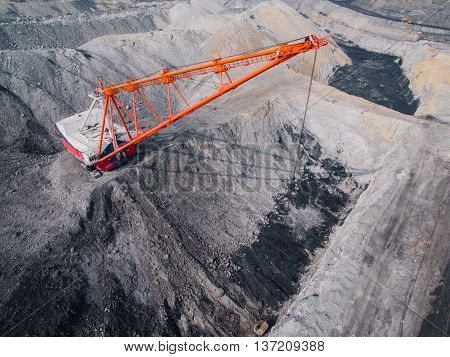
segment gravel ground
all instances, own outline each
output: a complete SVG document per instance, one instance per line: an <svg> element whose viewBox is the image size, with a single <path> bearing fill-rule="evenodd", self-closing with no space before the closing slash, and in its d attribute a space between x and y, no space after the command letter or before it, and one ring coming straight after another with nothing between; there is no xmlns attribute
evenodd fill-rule
<svg viewBox="0 0 450 357"><path fill-rule="evenodd" d="M222 55L252 49L310 33L326 33L279 1L265 3L230 1L224 8L221 1L180 2L108 2L50 1L38 8L31 3L6 2L0 6L0 109L1 145L0 266L0 334L10 336L168 336L253 335L254 324L266 319L275 335L418 335L423 318L432 310L432 295L443 275L448 258L448 141L446 124L405 115L326 86L335 70L352 62L333 40L319 55L306 130L301 136L300 131L313 55L307 54L263 75L140 146L137 158L129 165L96 179L63 150L53 123L89 106L88 94L98 78L109 84L143 75L167 66L177 66L209 57L211 50L223 49ZM376 284L389 288L389 295Z"/></svg>

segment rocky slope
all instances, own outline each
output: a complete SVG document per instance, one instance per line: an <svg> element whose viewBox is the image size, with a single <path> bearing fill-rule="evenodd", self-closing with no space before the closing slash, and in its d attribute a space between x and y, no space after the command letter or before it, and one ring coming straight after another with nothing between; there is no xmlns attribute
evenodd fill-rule
<svg viewBox="0 0 450 357"><path fill-rule="evenodd" d="M76 1L48 2L42 7L11 2L0 7L5 35L0 54L0 125L3 129L1 165L0 246L0 329L2 335L253 335L253 325L266 319L277 335L415 335L432 301L430 293L435 289L448 257L448 204L448 132L446 124L403 115L325 85L335 69L352 62L334 41L320 53L305 131L300 132L313 55L304 55L262 75L140 146L138 158L130 165L95 179L61 148L53 124L61 118L87 108L95 80L113 83L206 58L219 50L223 56L313 33L325 33L283 2L193 0L189 2L136 2L116 1L79 8ZM29 42L21 41L21 28L33 33Z"/></svg>
<svg viewBox="0 0 450 357"><path fill-rule="evenodd" d="M420 2L409 0L383 1L384 0L355 0L345 1L342 2L347 2L356 7L367 11L374 12L383 16L399 19L406 17L410 17L414 22L426 24L438 27L448 27L448 24L450 16L450 6L447 1L439 0L428 0Z"/></svg>
<svg viewBox="0 0 450 357"><path fill-rule="evenodd" d="M245 26L247 36L223 51L243 51L282 41L317 29L282 3L267 3L237 14L222 8L213 13L193 4L176 4L163 16L168 25L165 31L103 36L103 27L93 32L90 21L78 23L79 29L96 38L77 48L62 48L54 41L44 49L9 48L2 52L2 125L5 132L3 167L4 185L2 243L2 334L13 335L243 335L252 333L253 325L260 319L275 320L280 307L296 290L300 274L311 260L308 252L325 242L334 225L342 221L361 190L358 184L340 164L321 153L319 143L310 135L306 149L312 158L303 157L309 173L292 179L299 133L299 120L277 93L269 89L280 74L292 73L302 89L307 83L301 74L311 72L311 56L293 61L262 82L258 82L204 110L143 146L136 164L95 180L66 154L53 154L60 150L54 129L55 121L88 105L86 96L100 72L105 83L139 76L166 66L173 67L205 58L224 41L223 33L235 38ZM318 64L318 79L325 80L335 67L348 62L348 57L332 43ZM292 21L282 28L270 21L272 16L290 17ZM270 232L274 225L283 244L278 243L276 252ZM197 18L196 28L188 28L182 15ZM290 258L293 264L285 264L286 256L297 246L298 254ZM305 185L315 187L312 192L300 193ZM247 98L257 98L250 107ZM162 16L159 8L152 16ZM68 38L67 47L75 44ZM58 31L72 31L62 27Z"/></svg>
<svg viewBox="0 0 450 357"><path fill-rule="evenodd" d="M446 99L449 95L450 82L449 73L450 34L448 30L424 28L418 25L408 25L363 14L327 1L302 0L302 1L288 1L292 6L296 6L297 10L318 25L344 40L370 51L392 55L402 58L402 67L411 83L411 88L416 97L420 99L420 105L416 113L417 116L435 118L447 122L449 118Z"/></svg>

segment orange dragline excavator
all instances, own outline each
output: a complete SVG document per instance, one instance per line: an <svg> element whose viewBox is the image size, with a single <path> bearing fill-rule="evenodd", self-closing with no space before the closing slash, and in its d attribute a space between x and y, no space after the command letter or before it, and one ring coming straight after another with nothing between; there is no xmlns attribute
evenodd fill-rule
<svg viewBox="0 0 450 357"><path fill-rule="evenodd" d="M108 171L118 167L127 162L136 153L136 144L148 138L228 92L264 72L298 55L328 45L327 37L318 38L313 35L273 46L223 58L217 58L209 61L171 70L164 68L160 73L140 79L116 85L106 86L100 83L89 110L61 120L56 124L63 137L62 141L67 150L79 159L89 168L95 168L101 171ZM231 70L242 69L235 72L237 78L232 79ZM250 67L249 73L243 74L243 67ZM211 81L215 81L215 85L211 87ZM187 96L186 91L194 92ZM213 88L208 92L206 88Z"/></svg>

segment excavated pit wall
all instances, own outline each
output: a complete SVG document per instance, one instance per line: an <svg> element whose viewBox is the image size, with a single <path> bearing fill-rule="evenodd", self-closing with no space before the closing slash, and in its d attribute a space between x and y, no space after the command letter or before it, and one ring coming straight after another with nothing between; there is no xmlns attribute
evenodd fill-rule
<svg viewBox="0 0 450 357"><path fill-rule="evenodd" d="M61 153L53 123L60 118L87 107L86 95L100 72L107 82L142 75L144 69L181 65L199 56L198 44L205 40L201 54L224 40L203 30L182 30L184 23L179 9L168 16L172 29L152 33L102 37L77 48L33 48L76 45L81 41L108 33L109 22L93 30L94 20L72 16L54 21L25 20L5 27L9 34L17 32L17 40L4 42L7 49L2 51L2 108L1 123L8 134L2 140L2 190L1 271L1 333L7 335L251 335L255 323L262 319L274 323L282 306L299 288L298 283L316 248L323 245L334 226L342 222L362 189L348 171L334 159L322 153L317 139L309 134L305 136L306 153L297 167L297 176L292 179L299 139L298 116L282 105L276 96L251 109L242 101L249 93L234 97L241 109L227 114L213 106L203 112L203 123L178 126L139 148L142 153L132 165L95 180L65 153ZM265 33L254 38L255 43L241 43L251 48L299 34L291 29L284 33L270 22L271 16L286 13L300 26L303 22L293 10L265 5L238 18L226 33L239 32L243 26L252 31L257 27ZM323 57L318 67L319 78L326 78L328 71L347 60L335 46L330 62ZM42 32L71 32L73 22L79 26L76 37L40 38ZM134 29L122 21L134 20L133 14L122 17L106 16L107 20L125 31ZM290 64L295 72L309 72L312 58L308 56ZM17 47L23 29L36 28L35 38ZM206 24L217 15L202 15ZM177 59L179 48L184 48L185 57ZM158 52L160 42L166 43L163 54ZM143 64L142 56L153 59ZM273 245L273 235L280 244ZM291 257L294 247L298 253Z"/></svg>
<svg viewBox="0 0 450 357"><path fill-rule="evenodd" d="M259 318L274 322L290 305L295 313L297 299L305 298L307 322L301 333L352 334L356 325L365 334L395 334L400 313L395 312L390 320L383 320L376 312L390 314L390 305L397 306L388 296L367 297L356 302L363 313L360 317L352 309L352 299L346 295L368 285L340 259L322 260L320 256L313 259L313 268L322 263L333 267L322 277L327 286L314 291L305 271L316 251L329 252L327 238L343 230L351 239L352 263L360 264L357 248L360 240L355 234L374 224L363 212L373 212L383 200L364 206L370 195L356 201L361 192L374 177L382 175L370 188L373 196L396 197L396 190L382 191L393 176L401 187L416 152L410 148L412 159L401 151L387 160L384 156L393 140L401 148L406 129L422 140L418 127L402 116L341 93L332 93L316 105L307 124L306 156L299 167L296 179L291 180L299 134L299 121L307 86L307 78L275 71L272 77L243 91L230 102L210 107L201 121L177 127L140 148L144 152L133 165L94 180L67 154L46 155L46 144L28 151L7 143L2 160L2 215L5 224L1 229L1 325L5 335L248 335ZM168 32L158 31L156 38L145 34L99 38L76 50L2 51L2 83L32 110L35 121L43 125L49 143L56 142L52 123L63 116L87 108L81 96L89 91L97 73L101 72L110 80L144 73L140 57L126 57L126 71L110 59L125 59L123 52L133 48L147 58L155 56L154 39L164 40L170 50L148 66L159 68L171 62L180 47L187 49L183 64L199 49L195 42L208 38L208 31L188 30L185 38L177 36L185 22L181 21ZM397 239L389 253L395 263L378 261L381 253L377 237L368 238L369 254L361 268L387 272L399 265L405 273L403 252L410 250ZM443 182L442 174L445 151L434 157L434 149L424 147L425 161L437 164L425 167L410 186L419 187L424 171L431 172ZM332 62L322 64L319 79L323 81L336 65L348 62L334 46L330 54L339 52ZM242 18L252 25L263 26L268 15L267 8L261 13L248 13ZM423 198L434 213L435 203L425 199L445 193L444 185L429 184L430 195ZM32 75L42 70L46 73L61 72L58 83L48 83ZM24 105L11 108L11 115L23 121L30 119ZM417 331L418 319L406 310L406 332ZM409 280L392 279L392 285L401 297ZM389 228L404 234L394 221L403 222L403 216L396 217L394 204ZM314 83L313 103L330 89ZM411 289L413 307L427 312L416 291ZM290 67L298 72L304 66L309 74L311 57ZM418 280L421 285L436 278L427 269L433 265L424 263L426 278ZM342 328L340 312L353 313L351 322ZM405 166L390 168L396 155L404 155ZM360 208L353 214L361 218L361 227L347 216L355 205ZM431 258L440 262L439 247L434 243ZM275 235L284 244L273 248L269 237ZM407 211L416 214L420 207L408 203ZM345 241L337 237L331 242L340 249ZM247 99L259 91L253 101L251 111ZM296 248L296 259L290 262L291 248ZM390 169L377 174L382 162ZM285 98L296 104L291 107L282 104ZM220 36L207 44L224 43ZM81 95L70 95L75 84ZM274 259L269 259L268 250L275 250ZM27 135L25 123L24 133L16 136L21 140ZM39 70L31 69L37 57ZM205 20L210 29L213 15ZM277 28L267 32L276 38ZM377 310L380 300L388 305ZM214 139L212 144L198 133ZM354 285L347 289L349 276ZM345 108L347 116L337 115ZM403 198L409 186L399 193ZM273 274L284 283L273 281ZM440 142L432 136L433 146ZM342 162L351 163L349 171ZM373 330L367 321L375 321Z"/></svg>
<svg viewBox="0 0 450 357"><path fill-rule="evenodd" d="M47 48L73 48L81 45L97 37L110 34L142 33L164 28L167 24L165 17L167 12L173 5L173 1L155 1L148 3L122 4L111 5L111 9L105 11L104 5L92 3L76 7L71 12L64 14L63 10L56 14L52 14L52 7L46 9L42 3L41 16L23 16L11 15L11 19L4 15L0 20L0 50L31 50ZM49 15L42 16L46 11Z"/></svg>
<svg viewBox="0 0 450 357"><path fill-rule="evenodd" d="M404 114L414 115L419 105L419 100L415 98L410 88L410 84L401 67L402 62L401 58L387 55L380 53L370 52L353 45L340 42L341 47L352 60L352 64L341 67L336 70L328 81L330 85L349 94L364 98L372 102L397 111Z"/></svg>
<svg viewBox="0 0 450 357"><path fill-rule="evenodd" d="M355 44L364 49L375 52L387 54L402 58L402 67L410 82L415 98L420 99L420 104L415 116L447 122L450 120L447 106L450 84L449 67L450 49L449 45L450 33L448 29L440 29L426 28L419 25L409 25L370 16L335 4L327 1L303 0L285 0L300 13L336 37ZM429 11L431 16L439 10L433 7Z"/></svg>
<svg viewBox="0 0 450 357"><path fill-rule="evenodd" d="M296 128L280 125L275 142L255 147L247 145L240 135L258 135L247 130L242 133L239 122L235 121L217 129L156 151L154 143L134 165L95 181L68 158L61 157L50 165L50 175L44 173L49 167L35 168L33 174L24 170L22 186L40 176L33 189L41 191L38 201L54 202L64 193L66 202L77 202L85 209L73 208L59 230L51 220L56 212L39 209L39 216L46 211L36 229L45 229L49 234L33 231L34 223L23 229L17 216L4 215L8 234L16 243L3 250L2 277L2 335L251 335L254 323L262 319L274 323L282 306L299 288L298 283L316 248L322 246L335 225L343 221L361 191L356 181L338 162L323 155L316 139L309 135L303 140L306 144L296 178L291 180L294 158L289 154L300 139ZM254 190L254 177L268 169L279 182ZM84 181L85 190L74 189L71 181L74 174ZM20 242L30 244L35 248L18 256L16 249L22 246ZM269 116L264 121L283 124L283 118ZM38 247L33 236L46 238ZM216 139L218 143L205 142L202 136ZM254 150L262 151L271 159L263 158ZM262 168L260 162L270 164L273 168ZM15 169L6 166L7 176ZM14 199L14 193L7 192L8 199ZM75 196L85 197L81 201L73 200ZM69 172L60 171L69 166ZM44 198L51 188L50 197Z"/></svg>

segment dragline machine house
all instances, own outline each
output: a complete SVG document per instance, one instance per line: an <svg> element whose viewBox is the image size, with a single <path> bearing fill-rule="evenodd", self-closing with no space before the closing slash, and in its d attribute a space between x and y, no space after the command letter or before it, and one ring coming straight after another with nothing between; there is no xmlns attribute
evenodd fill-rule
<svg viewBox="0 0 450 357"><path fill-rule="evenodd" d="M219 58L181 68L170 69L164 68L157 74L140 79L106 87L100 81L89 110L66 118L56 123L58 129L63 136L62 141L66 149L90 168L96 168L101 171L109 171L121 165L136 153L136 144L153 135L233 89L266 71L298 55L328 45L327 37L319 38L311 34L310 36L269 47L223 58Z"/></svg>

